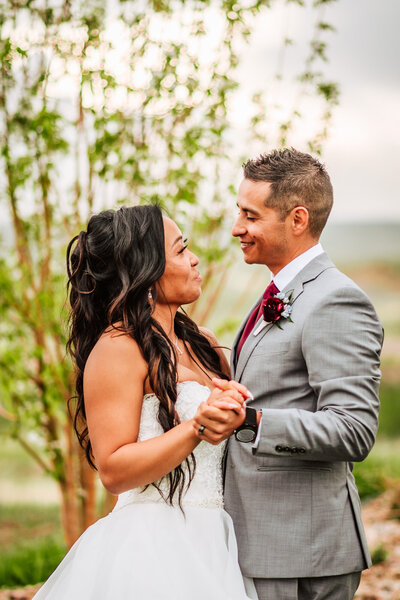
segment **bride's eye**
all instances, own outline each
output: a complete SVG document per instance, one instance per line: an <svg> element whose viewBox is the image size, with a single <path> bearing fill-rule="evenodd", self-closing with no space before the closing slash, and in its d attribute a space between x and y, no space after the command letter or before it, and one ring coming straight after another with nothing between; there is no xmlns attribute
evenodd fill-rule
<svg viewBox="0 0 400 600"><path fill-rule="evenodd" d="M186 238L184 241L183 239L183 244L184 244L181 250L178 251L178 254L180 254L184 252L184 251L188 246L187 242L189 241Z"/></svg>

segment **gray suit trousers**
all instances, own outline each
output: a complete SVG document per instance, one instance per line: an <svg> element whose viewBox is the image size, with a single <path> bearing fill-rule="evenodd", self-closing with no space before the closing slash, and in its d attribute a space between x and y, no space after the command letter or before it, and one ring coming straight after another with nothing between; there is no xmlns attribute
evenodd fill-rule
<svg viewBox="0 0 400 600"><path fill-rule="evenodd" d="M254 579L255 586L257 591L259 600L352 600L359 585L361 576L360 572L328 577L307 578L295 579Z"/></svg>

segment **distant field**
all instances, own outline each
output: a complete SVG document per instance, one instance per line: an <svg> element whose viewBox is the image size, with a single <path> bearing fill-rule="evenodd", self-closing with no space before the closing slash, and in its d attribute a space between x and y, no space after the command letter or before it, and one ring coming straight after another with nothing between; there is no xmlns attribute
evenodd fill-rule
<svg viewBox="0 0 400 600"><path fill-rule="evenodd" d="M400 260L400 222L334 222L330 221L325 228L321 240L326 250L335 262L350 262L363 263L367 262ZM3 220L0 224L0 237L6 247L12 243L12 226ZM223 233L231 233L227 231Z"/></svg>
<svg viewBox="0 0 400 600"><path fill-rule="evenodd" d="M350 263L365 263L381 261L400 262L400 222L396 223L385 222L363 223L352 222L344 223L328 222L321 238L322 244L334 262L343 264Z"/></svg>

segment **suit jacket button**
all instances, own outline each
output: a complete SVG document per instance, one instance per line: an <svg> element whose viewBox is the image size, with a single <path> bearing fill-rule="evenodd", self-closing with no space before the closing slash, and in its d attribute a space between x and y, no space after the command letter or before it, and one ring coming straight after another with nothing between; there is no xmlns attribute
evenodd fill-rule
<svg viewBox="0 0 400 600"><path fill-rule="evenodd" d="M277 445L275 448L276 452L280 453L284 450L283 449L281 445Z"/></svg>
<svg viewBox="0 0 400 600"><path fill-rule="evenodd" d="M292 454L298 453L299 451L300 450L296 447L292 447L290 451L291 451Z"/></svg>
<svg viewBox="0 0 400 600"><path fill-rule="evenodd" d="M298 450L298 452L303 454L303 453L307 452L306 451L304 447L299 447Z"/></svg>
<svg viewBox="0 0 400 600"><path fill-rule="evenodd" d="M287 446L284 448L285 453L286 452L291 452L291 448Z"/></svg>

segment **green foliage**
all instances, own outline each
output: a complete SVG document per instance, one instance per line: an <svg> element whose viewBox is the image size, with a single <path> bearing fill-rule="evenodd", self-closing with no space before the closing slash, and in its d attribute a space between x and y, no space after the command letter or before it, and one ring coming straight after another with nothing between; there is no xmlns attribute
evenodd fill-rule
<svg viewBox="0 0 400 600"><path fill-rule="evenodd" d="M317 7L329 4L338 1L336 0L314 0L314 6Z"/></svg>
<svg viewBox="0 0 400 600"><path fill-rule="evenodd" d="M364 462L354 464L354 473L359 491L362 499L378 495L391 487L391 480L400 480L400 451L399 442L400 420L400 386L393 383L387 383L383 380L380 390L380 396L381 404L377 442L371 453Z"/></svg>
<svg viewBox="0 0 400 600"><path fill-rule="evenodd" d="M371 554L372 564L375 565L381 563L385 561L389 554L389 552L386 547L383 543L380 543L379 545L374 548L371 552Z"/></svg>
<svg viewBox="0 0 400 600"><path fill-rule="evenodd" d="M59 519L59 508L55 506L21 505L0 505L0 587L11 587L38 583L47 579L62 559L66 551Z"/></svg>
<svg viewBox="0 0 400 600"><path fill-rule="evenodd" d="M339 90L337 84L333 83L320 83L317 85L318 93L320 94L329 102L337 103L339 95Z"/></svg>
<svg viewBox="0 0 400 600"><path fill-rule="evenodd" d="M399 496L396 498L395 498L391 504L391 516L393 519L400 520L400 493Z"/></svg>
<svg viewBox="0 0 400 600"><path fill-rule="evenodd" d="M378 495L391 486L391 480L400 480L400 451L399 442L400 420L400 386L393 383L388 384L383 380L380 390L381 405L377 443L365 461L354 465L354 473L361 498L366 498Z"/></svg>
<svg viewBox="0 0 400 600"><path fill-rule="evenodd" d="M354 474L360 497L362 500L376 496L384 492L388 486L388 481L382 471L382 465L376 461L367 459L365 462L355 464L354 469Z"/></svg>
<svg viewBox="0 0 400 600"><path fill-rule="evenodd" d="M45 581L51 574L60 562L64 556L66 551L65 545L61 532L57 539L49 536L37 539L22 541L13 547L12 551L2 552L0 555L0 587L7 587L31 585Z"/></svg>
<svg viewBox="0 0 400 600"><path fill-rule="evenodd" d="M398 438L400 431L400 384L387 383L383 379L380 390L380 394L381 406L379 420L379 428L378 433L379 437L390 438Z"/></svg>
<svg viewBox="0 0 400 600"><path fill-rule="evenodd" d="M391 487L393 481L400 481L400 442L398 437L395 441L378 437L377 441L370 454L363 462L355 463L353 471L360 494L362 499L378 495Z"/></svg>

